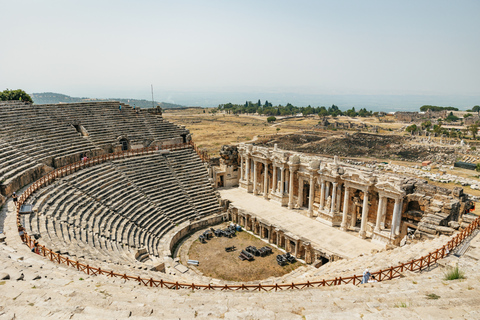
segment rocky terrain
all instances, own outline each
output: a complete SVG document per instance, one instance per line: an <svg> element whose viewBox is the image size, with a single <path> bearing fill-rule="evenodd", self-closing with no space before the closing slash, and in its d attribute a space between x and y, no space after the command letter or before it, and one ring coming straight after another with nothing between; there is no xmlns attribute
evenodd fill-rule
<svg viewBox="0 0 480 320"><path fill-rule="evenodd" d="M396 319L400 318L417 319L478 319L480 315L480 296L478 260L480 256L480 235L474 237L468 250L459 258L452 255L442 261L431 270L420 273L404 272L399 279L357 286L349 285L280 292L237 292L172 290L142 286L133 281L88 275L71 268L51 262L31 252L21 241L16 230L12 202L2 209L6 242L0 245L0 319L213 319ZM332 265L330 272L337 274L343 270L373 266L366 256L364 260L339 262ZM418 254L413 247L404 247L400 255L395 255L395 251L384 252L384 256L389 254L388 260L402 260ZM444 279L444 272L455 265L465 273L466 279L448 281ZM446 239L438 238L438 243L430 244L435 247ZM298 273L295 280L301 279L303 275Z"/></svg>
<svg viewBox="0 0 480 320"><path fill-rule="evenodd" d="M373 158L412 161L423 161L427 160L444 163L452 164L456 159L454 148L445 146L437 146L414 144L409 143L409 139L398 135L385 135L354 132L356 133L328 131L329 132L311 132L300 134L295 134L279 135L257 140L256 145L272 147L276 144L282 149L306 153L324 155L335 155L343 157L369 157Z"/></svg>

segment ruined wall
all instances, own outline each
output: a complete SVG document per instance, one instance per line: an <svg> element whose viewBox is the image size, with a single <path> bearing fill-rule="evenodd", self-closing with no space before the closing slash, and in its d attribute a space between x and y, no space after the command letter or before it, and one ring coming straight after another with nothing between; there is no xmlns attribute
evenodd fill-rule
<svg viewBox="0 0 480 320"><path fill-rule="evenodd" d="M441 118L443 119L447 117L448 110L447 112L446 110L440 111L434 111L428 110L424 113L414 112L397 112L395 113L395 117L398 121L409 122L421 121L425 119L436 119Z"/></svg>
<svg viewBox="0 0 480 320"><path fill-rule="evenodd" d="M396 112L395 115L396 120L406 122L411 122L415 120L419 117L419 113L417 112Z"/></svg>
<svg viewBox="0 0 480 320"><path fill-rule="evenodd" d="M9 179L5 181L0 184L0 193L7 197L11 195L16 191L25 186L35 181L54 169L50 167L45 165L41 165L34 167L27 170L21 175L17 176L13 179Z"/></svg>
<svg viewBox="0 0 480 320"><path fill-rule="evenodd" d="M238 165L239 162L238 157L238 151L236 146L224 145L223 145L220 150L219 155L220 153L220 158L223 159L225 165Z"/></svg>
<svg viewBox="0 0 480 320"><path fill-rule="evenodd" d="M425 236L430 237L439 234L452 235L460 224L450 222L457 222L465 211L465 207L468 197L463 192L463 188L456 187L452 190L445 188L432 185L423 180L415 180L411 179L406 185L409 192L404 203L405 207L404 211L402 215L402 220L417 225L416 236L421 237Z"/></svg>
<svg viewBox="0 0 480 320"><path fill-rule="evenodd" d="M478 121L480 121L480 117L479 115L475 115L473 116L469 116L471 117L464 118L463 123L464 121L464 125L470 125L474 124Z"/></svg>

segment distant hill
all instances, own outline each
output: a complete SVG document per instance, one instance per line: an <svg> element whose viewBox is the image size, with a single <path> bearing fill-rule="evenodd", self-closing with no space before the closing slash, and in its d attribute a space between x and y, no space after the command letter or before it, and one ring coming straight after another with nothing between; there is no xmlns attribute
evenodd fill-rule
<svg viewBox="0 0 480 320"><path fill-rule="evenodd" d="M83 97L71 97L67 95L57 93L47 92L42 93L34 93L30 94L35 104L45 104L68 103L73 103L95 101L119 101L123 103L142 108L152 108L152 102L144 99L128 99L112 98L102 99ZM154 101L154 105L160 105L163 109L176 108L188 108L185 106L170 103Z"/></svg>

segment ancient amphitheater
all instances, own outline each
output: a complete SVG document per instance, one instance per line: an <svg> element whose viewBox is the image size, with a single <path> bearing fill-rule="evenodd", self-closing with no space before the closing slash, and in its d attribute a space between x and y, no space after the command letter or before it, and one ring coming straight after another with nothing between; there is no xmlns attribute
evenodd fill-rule
<svg viewBox="0 0 480 320"><path fill-rule="evenodd" d="M164 120L159 109L135 110L130 106L111 102L47 105L34 105L18 102L0 102L0 192L2 243L0 247L0 288L1 292L0 319L144 319L216 319L383 319L387 318L442 319L480 319L478 259L480 254L479 220L468 212L472 203L460 187L452 190L435 187L421 180L344 163L338 159L309 156L276 148L269 149L246 144L221 148L221 158L210 159L195 146L187 129ZM225 221L236 223L271 246L292 254L304 264L289 274L249 282L233 282L207 277L177 258L179 245L191 235ZM466 279L446 281L443 273L457 265L466 275ZM362 274L367 267L378 282L361 284ZM19 198L16 205L12 198L14 191Z"/></svg>

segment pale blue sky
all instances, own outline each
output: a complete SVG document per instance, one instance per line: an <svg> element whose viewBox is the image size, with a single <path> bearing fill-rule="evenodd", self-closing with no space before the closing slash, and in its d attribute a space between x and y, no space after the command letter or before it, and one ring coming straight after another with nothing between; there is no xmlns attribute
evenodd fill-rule
<svg viewBox="0 0 480 320"><path fill-rule="evenodd" d="M53 91L78 96L149 98L151 84L160 92L172 91L197 92L284 92L319 94L402 95L408 94L449 95L480 95L480 1L207 1L0 1L0 88L22 88L29 92Z"/></svg>

